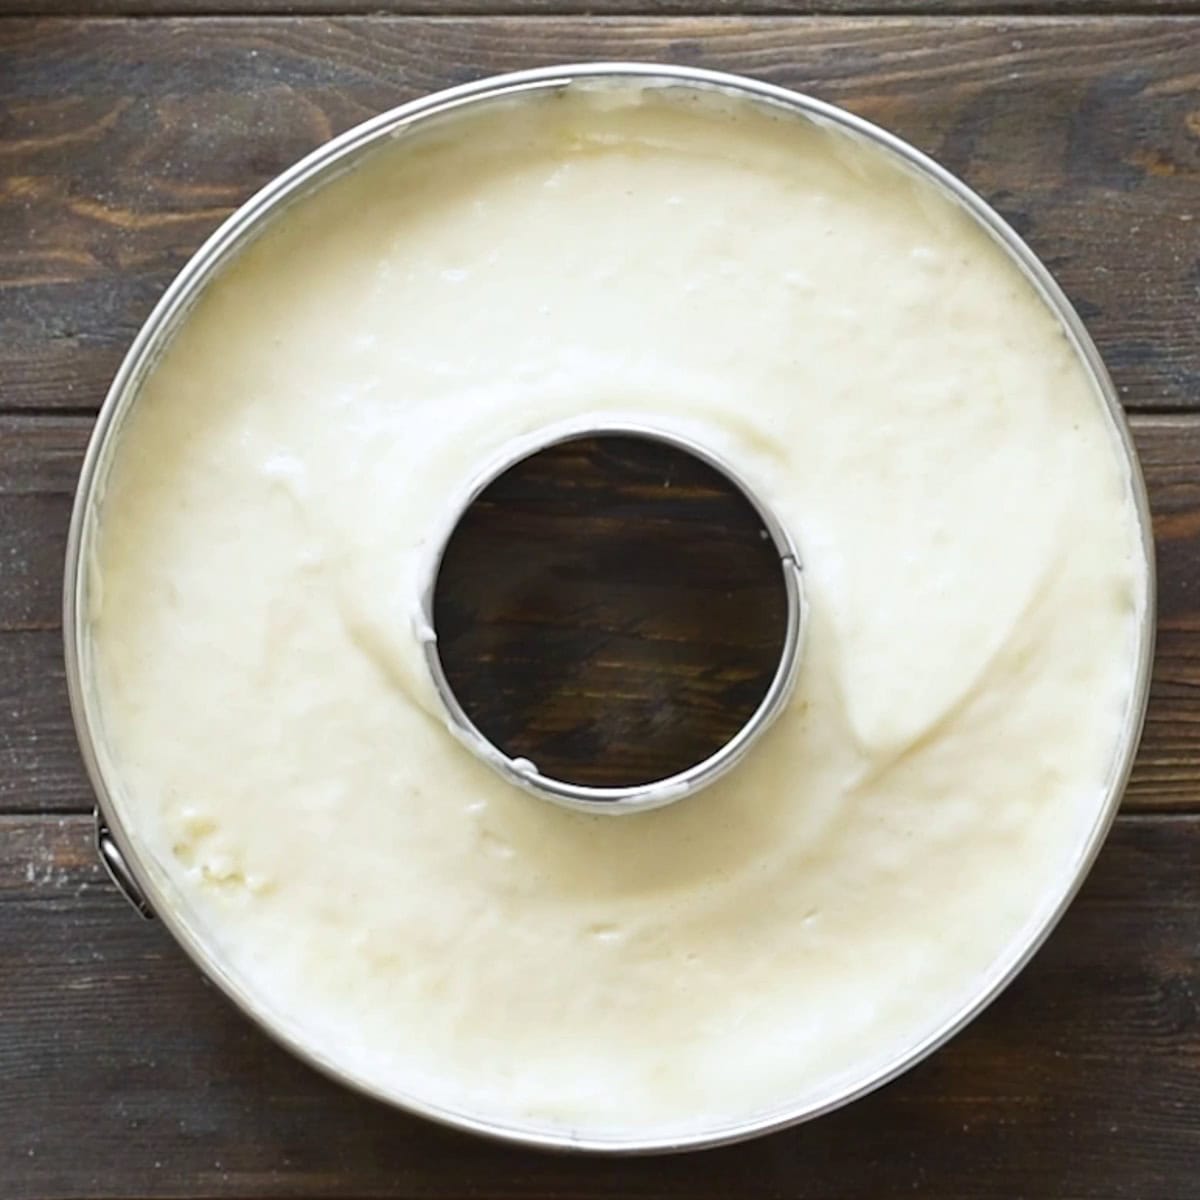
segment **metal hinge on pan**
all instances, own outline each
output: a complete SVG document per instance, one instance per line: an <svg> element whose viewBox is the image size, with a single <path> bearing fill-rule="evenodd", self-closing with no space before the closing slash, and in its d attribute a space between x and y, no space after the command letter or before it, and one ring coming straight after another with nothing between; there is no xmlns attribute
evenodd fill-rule
<svg viewBox="0 0 1200 1200"><path fill-rule="evenodd" d="M128 901L145 920L154 919L155 915L129 870L122 854L98 810L97 810L95 814L96 830L96 845L101 860L109 876Z"/></svg>

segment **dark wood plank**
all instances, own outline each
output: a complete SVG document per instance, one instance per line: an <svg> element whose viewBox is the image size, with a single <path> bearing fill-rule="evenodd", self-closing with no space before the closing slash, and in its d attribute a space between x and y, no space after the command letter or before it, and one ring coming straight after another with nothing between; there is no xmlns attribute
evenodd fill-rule
<svg viewBox="0 0 1200 1200"><path fill-rule="evenodd" d="M0 812L80 812L90 810L94 800L80 760L68 706L61 634L57 631L0 633L0 768Z"/></svg>
<svg viewBox="0 0 1200 1200"><path fill-rule="evenodd" d="M656 0L652 10L658 15L775 16L853 15L860 16L937 15L1000 16L1045 14L1050 9L1045 0L870 0ZM8 13L15 16L88 16L111 15L145 16L256 15L328 15L373 14L382 10L378 0L6 0ZM573 14L612 17L645 15L648 7L644 0L508 0L456 0L440 5L437 0L392 0L385 10L393 15L428 16L492 15L499 11L516 15L560 16ZM1197 0L1056 0L1055 11L1063 15L1191 14L1200 10Z"/></svg>
<svg viewBox="0 0 1200 1200"><path fill-rule="evenodd" d="M60 628L61 577L71 503L92 418L0 417L0 575L4 581L0 594L0 630L56 630Z"/></svg>
<svg viewBox="0 0 1200 1200"><path fill-rule="evenodd" d="M0 765L0 812L81 812L91 806L90 793L79 763L66 700L60 629L60 589L66 530L78 464L91 426L90 417L0 417L0 563L5 563L4 586L0 591ZM1125 802L1133 811L1200 810L1200 597L1193 586L1200 559L1200 420L1189 416L1134 417L1134 427L1151 494L1158 542L1160 609L1158 653L1145 739ZM586 625L560 613L560 640L531 642L527 651L544 655L528 669L554 679L566 638L583 654L591 644ZM724 717L721 708L705 702L710 690L720 690L720 680L691 689L688 708L709 742L716 744ZM646 703L659 703L662 677L649 667L622 677L622 686L642 689ZM481 643L475 671L485 694L494 670ZM553 477L541 482L544 499L556 492ZM555 727L577 723L560 714ZM560 464L574 483L574 465ZM698 663L704 648L690 648Z"/></svg>
<svg viewBox="0 0 1200 1200"><path fill-rule="evenodd" d="M0 818L0 1175L7 1200L125 1197L447 1197L540 1198L785 1196L799 1198L908 1195L973 1200L1031 1197L1186 1200L1197 1195L1196 1156L1200 1141L1200 873L1200 819L1126 818L1119 822L1084 891L1046 947L998 1003L932 1059L881 1092L815 1123L740 1147L672 1158L599 1161L515 1151L448 1132L346 1093L280 1051L202 980L158 924L141 922L105 881L93 856L88 818Z"/></svg>
<svg viewBox="0 0 1200 1200"><path fill-rule="evenodd" d="M488 18L188 19L144 21L6 20L0 27L0 369L3 407L94 409L137 327L174 272L223 216L279 170L334 133L414 95L493 72L557 61L606 58L665 60L740 71L821 95L892 128L960 173L1005 213L1056 271L1101 343L1127 405L1133 408L1200 407L1200 346L1194 315L1200 276L1200 62L1200 21L1185 18L1092 20L747 18L600 19L541 16Z"/></svg>

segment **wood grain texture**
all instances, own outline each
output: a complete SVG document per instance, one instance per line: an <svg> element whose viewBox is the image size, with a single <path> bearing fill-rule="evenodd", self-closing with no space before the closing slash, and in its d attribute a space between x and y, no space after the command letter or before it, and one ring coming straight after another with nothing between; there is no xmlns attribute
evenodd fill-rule
<svg viewBox="0 0 1200 1200"><path fill-rule="evenodd" d="M1081 896L1035 961L989 1011L933 1058L881 1092L833 1116L750 1145L674 1158L604 1161L520 1152L465 1138L345 1093L276 1047L203 980L158 924L139 921L106 881L95 861L88 818L0 818L0 1171L6 1200L124 1197L372 1197L584 1200L588 1198L783 1196L796 1199L909 1195L964 1200L1011 1200L1018 1197L1190 1200L1197 1195L1196 1154L1200 1141L1200 873L1200 819L1122 818Z"/></svg>
<svg viewBox="0 0 1200 1200"><path fill-rule="evenodd" d="M1130 408L1200 409L1200 345L1194 317L1200 280L1200 18L1114 20L741 18L603 19L541 16L481 18L295 18L74 21L9 19L0 26L0 404L7 409L95 409L137 328L169 280L224 215L280 170L335 133L417 94L492 72L576 59L637 58L741 71L825 97L895 130L944 162L995 203L1055 271L1095 334Z"/></svg>
<svg viewBox="0 0 1200 1200"><path fill-rule="evenodd" d="M85 417L36 417L0 416L0 563L4 563L4 586L0 590L0 710L6 718L0 725L0 812L81 812L91 807L91 794L80 767L66 699L60 628L61 575L72 491L92 420ZM1133 425L1154 509L1159 571L1159 640L1146 734L1125 803L1131 811L1200 810L1200 596L1195 587L1200 551L1200 421L1188 416L1135 416ZM721 719L700 692L693 693L692 712L711 740ZM588 635L570 615L562 617L562 634L587 649ZM566 652L562 638L542 645L547 671L555 669L550 659ZM662 680L649 671L635 676L649 699ZM477 672L482 686L494 669L481 644Z"/></svg>
<svg viewBox="0 0 1200 1200"><path fill-rule="evenodd" d="M113 15L144 16L270 15L327 17L332 15L379 14L438 17L507 14L525 16L581 15L611 17L642 17L650 7L642 0L535 0L447 0L393 0L385 6L377 0L5 0L0 12L15 16L90 16ZM652 10L655 15L758 16L872 16L927 15L1001 16L1045 14L1050 9L1045 0L655 0ZM1058 15L1095 16L1160 14L1183 15L1200 12L1199 0L1055 0Z"/></svg>

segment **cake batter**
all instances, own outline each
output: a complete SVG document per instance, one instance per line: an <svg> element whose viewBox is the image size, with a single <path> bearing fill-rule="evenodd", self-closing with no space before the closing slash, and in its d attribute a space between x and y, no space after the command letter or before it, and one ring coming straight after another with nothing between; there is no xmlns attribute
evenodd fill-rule
<svg viewBox="0 0 1200 1200"><path fill-rule="evenodd" d="M509 100L396 140L286 213L208 288L140 392L105 484L91 571L87 634L115 804L179 912L270 1019L372 1089L512 1129L595 1139L688 1139L846 1090L904 1054L982 991L1061 897L1105 799L1132 695L1147 585L1130 477L1105 405L1052 312L975 220L893 157L841 131L734 100L628 85ZM458 498L488 463L562 428L625 421L692 438L731 463L788 528L804 563L809 626L797 686L783 714L738 766L708 789L655 812L608 818L563 810L501 780L452 735L420 649L419 592Z"/></svg>

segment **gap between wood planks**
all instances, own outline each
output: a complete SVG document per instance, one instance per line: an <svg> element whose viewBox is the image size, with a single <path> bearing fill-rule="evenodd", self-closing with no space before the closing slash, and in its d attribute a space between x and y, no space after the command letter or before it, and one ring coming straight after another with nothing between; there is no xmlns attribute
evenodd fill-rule
<svg viewBox="0 0 1200 1200"><path fill-rule="evenodd" d="M5 404L0 397L0 418L14 418L51 421L60 419L85 420L94 424L99 411L97 406L84 404L60 407L47 406L25 407L18 405ZM1185 420L1195 418L1200 421L1200 413L1165 405L1140 406L1135 410L1126 412L1127 419L1131 421L1137 418L1179 418Z"/></svg>

